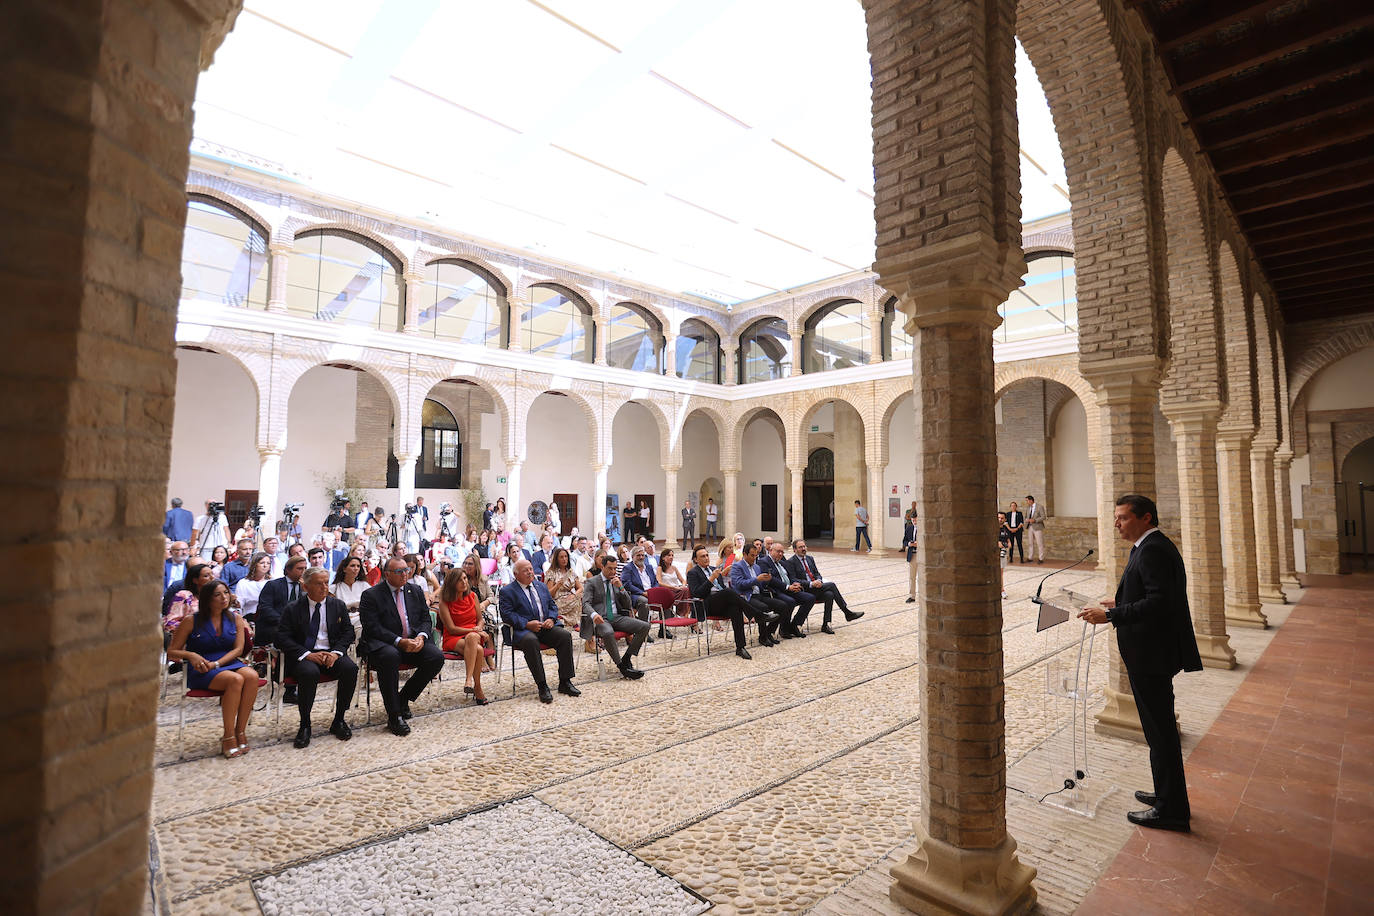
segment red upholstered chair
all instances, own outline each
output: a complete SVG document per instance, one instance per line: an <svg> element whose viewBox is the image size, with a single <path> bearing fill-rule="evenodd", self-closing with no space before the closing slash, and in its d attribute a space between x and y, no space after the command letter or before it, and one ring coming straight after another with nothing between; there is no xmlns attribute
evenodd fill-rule
<svg viewBox="0 0 1374 916"><path fill-rule="evenodd" d="M222 698L223 692L206 689L189 689L189 664L183 662L183 685L184 695L180 706L178 736L178 759L185 759L184 733L187 705L186 700L198 698ZM259 678L259 690L267 684L267 679Z"/></svg>
<svg viewBox="0 0 1374 916"><path fill-rule="evenodd" d="M681 616L678 606L677 589L664 586L657 586L646 590L650 622L656 622L671 630L694 627L700 622L693 616ZM698 656L701 650L700 645L701 633L699 628L697 632Z"/></svg>

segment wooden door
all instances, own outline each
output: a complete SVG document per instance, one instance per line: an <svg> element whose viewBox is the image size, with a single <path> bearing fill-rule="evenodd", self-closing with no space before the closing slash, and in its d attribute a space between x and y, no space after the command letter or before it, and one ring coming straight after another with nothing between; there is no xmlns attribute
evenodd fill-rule
<svg viewBox="0 0 1374 916"><path fill-rule="evenodd" d="M259 490L226 490L224 495L225 513L229 524L230 536L243 525L249 509L258 504Z"/></svg>
<svg viewBox="0 0 1374 916"><path fill-rule="evenodd" d="M559 515L561 536L566 536L575 527L580 527L578 521L578 494L555 493L552 498L554 505L558 507Z"/></svg>
<svg viewBox="0 0 1374 916"><path fill-rule="evenodd" d="M761 530L767 532L778 532L778 484L761 484L760 488L761 498Z"/></svg>
<svg viewBox="0 0 1374 916"><path fill-rule="evenodd" d="M648 531L640 531L645 536L654 539L653 532L657 530L669 530L662 525L656 511L654 494L635 494L633 498L636 509L640 508L641 501L647 505L650 511Z"/></svg>

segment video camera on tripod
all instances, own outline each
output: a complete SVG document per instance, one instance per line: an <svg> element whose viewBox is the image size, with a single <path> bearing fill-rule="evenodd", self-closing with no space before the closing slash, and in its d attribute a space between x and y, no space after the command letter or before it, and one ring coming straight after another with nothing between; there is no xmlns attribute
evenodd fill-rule
<svg viewBox="0 0 1374 916"><path fill-rule="evenodd" d="M334 492L334 496L329 505L330 511L335 514L342 512L345 506L349 501L344 495L343 490L337 488Z"/></svg>

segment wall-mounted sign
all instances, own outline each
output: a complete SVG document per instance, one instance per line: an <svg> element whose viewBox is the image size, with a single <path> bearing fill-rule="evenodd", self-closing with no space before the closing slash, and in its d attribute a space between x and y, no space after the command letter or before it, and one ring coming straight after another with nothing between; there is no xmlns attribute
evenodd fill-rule
<svg viewBox="0 0 1374 916"><path fill-rule="evenodd" d="M757 487L758 485L756 481L751 481L750 484L751 487Z"/></svg>
<svg viewBox="0 0 1374 916"><path fill-rule="evenodd" d="M507 478L503 476L497 478L497 484L503 484L507 483Z"/></svg>
<svg viewBox="0 0 1374 916"><path fill-rule="evenodd" d="M810 428L810 432L819 432L820 430L818 425L812 425Z"/></svg>

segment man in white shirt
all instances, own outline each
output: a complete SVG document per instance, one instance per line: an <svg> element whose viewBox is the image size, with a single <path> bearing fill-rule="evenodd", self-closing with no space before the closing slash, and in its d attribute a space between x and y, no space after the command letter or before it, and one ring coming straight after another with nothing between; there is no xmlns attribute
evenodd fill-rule
<svg viewBox="0 0 1374 916"><path fill-rule="evenodd" d="M269 574L269 578L279 578L283 573L286 556L280 552L280 540L274 536L270 536L263 541L263 549L271 563Z"/></svg>
<svg viewBox="0 0 1374 916"><path fill-rule="evenodd" d="M363 500L361 504L361 509L357 514L355 520L355 526L360 535L364 529L371 514L367 501Z"/></svg>
<svg viewBox="0 0 1374 916"><path fill-rule="evenodd" d="M338 679L335 714L329 731L340 740L349 740L352 731L344 719L356 689L357 667L346 651L356 638L347 607L341 600L329 595L329 573L321 567L312 565L301 577L305 595L286 608L276 631L275 643L282 653L287 675L296 680L300 725L294 743L295 748L303 750L311 741L311 710L319 681L326 675Z"/></svg>
<svg viewBox="0 0 1374 916"><path fill-rule="evenodd" d="M871 553L872 545L868 532L870 517L867 509L861 505L860 499L854 501L855 509L854 513L855 521L855 540L854 553L859 551L861 538L867 544L867 550Z"/></svg>
<svg viewBox="0 0 1374 916"><path fill-rule="evenodd" d="M191 543L198 546L202 558L207 561L211 558L215 547L222 546L228 547L231 543L227 518L224 513L222 507L211 513L211 506L215 505L214 501L206 500L206 513L195 520Z"/></svg>
<svg viewBox="0 0 1374 916"><path fill-rule="evenodd" d="M593 552L589 550L589 540L585 537L579 536L574 539L573 548L570 552L570 566L579 577L585 578L592 565Z"/></svg>
<svg viewBox="0 0 1374 916"><path fill-rule="evenodd" d="M718 537L717 525L718 519L718 508L713 498L708 498L708 502L706 508L706 529L705 536L709 538L714 538Z"/></svg>
<svg viewBox="0 0 1374 916"><path fill-rule="evenodd" d="M170 546L168 556L165 562L164 570L163 591L167 589L172 582L184 580L189 552L188 545L182 541L175 541Z"/></svg>

